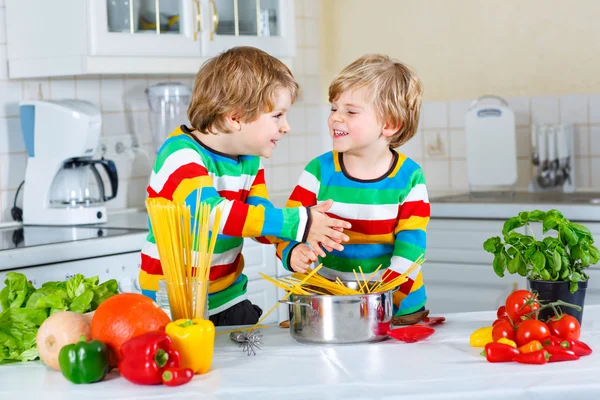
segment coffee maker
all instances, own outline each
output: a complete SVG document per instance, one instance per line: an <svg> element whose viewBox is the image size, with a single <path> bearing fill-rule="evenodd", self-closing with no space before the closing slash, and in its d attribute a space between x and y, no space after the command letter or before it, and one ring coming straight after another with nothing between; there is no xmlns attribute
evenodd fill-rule
<svg viewBox="0 0 600 400"><path fill-rule="evenodd" d="M23 224L28 225L74 225L102 223L107 221L105 202L116 197L118 186L118 175L113 161L102 159L92 159L99 142L101 128L101 114L99 108L90 102L78 100L40 100L20 102L20 122L28 157L23 190ZM106 196L104 181L96 165L101 165L110 183L111 191L110 195Z"/></svg>

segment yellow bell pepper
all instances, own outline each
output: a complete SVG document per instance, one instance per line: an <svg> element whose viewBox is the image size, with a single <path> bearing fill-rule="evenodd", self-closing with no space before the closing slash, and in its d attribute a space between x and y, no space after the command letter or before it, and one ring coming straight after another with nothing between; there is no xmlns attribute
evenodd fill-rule
<svg viewBox="0 0 600 400"><path fill-rule="evenodd" d="M470 345L474 347L484 347L488 343L493 342L492 333L493 326L489 326L487 327L483 327L476 330L471 334L470 339Z"/></svg>
<svg viewBox="0 0 600 400"><path fill-rule="evenodd" d="M165 332L172 340L174 348L179 352L181 360L181 367L192 369L195 374L202 374L208 372L212 362L214 346L215 332L214 324L210 320L198 319L180 319L169 323L166 327Z"/></svg>
<svg viewBox="0 0 600 400"><path fill-rule="evenodd" d="M504 338L501 338L496 342L506 344L514 348L517 348L517 346L515 342L507 338L503 337Z"/></svg>

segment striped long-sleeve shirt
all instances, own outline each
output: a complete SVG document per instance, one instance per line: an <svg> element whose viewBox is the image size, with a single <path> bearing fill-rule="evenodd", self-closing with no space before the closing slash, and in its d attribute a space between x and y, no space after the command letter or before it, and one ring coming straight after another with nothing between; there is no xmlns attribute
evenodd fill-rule
<svg viewBox="0 0 600 400"><path fill-rule="evenodd" d="M181 126L170 135L159 150L151 175L147 191L150 198L159 197L189 205L191 214L195 215L197 191L201 190L201 201L221 208L222 215L210 272L209 299L209 314L214 314L226 309L246 298L247 277L242 274L244 263L242 253L243 237L257 238L262 237L262 242L273 243L280 239L304 241L309 221L307 209L303 207L276 209L269 201L260 157L254 156L230 156L210 149L195 138L187 127ZM158 281L164 277L151 224L149 219L149 233L141 255L140 285L144 294L154 299L158 287Z"/></svg>
<svg viewBox="0 0 600 400"><path fill-rule="evenodd" d="M388 172L381 178L367 181L353 178L345 171L342 153L329 152L311 161L304 170L288 201L287 206L311 206L331 198L335 202L328 213L331 217L347 220L353 227L345 231L351 240L344 244L344 252L335 251L318 260L323 266L319 273L329 278L355 281L353 270L359 271L359 265L365 274L374 272L378 266L383 265L373 280L379 279L382 273L389 268L393 272L386 274L386 280L390 280L407 270L426 250L426 229L430 214L430 208L424 175L419 165L401 153L393 151L394 161ZM411 314L425 305L426 295L420 268L409 275L409 279L394 293L395 315ZM299 242L277 243L277 254L286 269L290 269L289 262L291 251Z"/></svg>

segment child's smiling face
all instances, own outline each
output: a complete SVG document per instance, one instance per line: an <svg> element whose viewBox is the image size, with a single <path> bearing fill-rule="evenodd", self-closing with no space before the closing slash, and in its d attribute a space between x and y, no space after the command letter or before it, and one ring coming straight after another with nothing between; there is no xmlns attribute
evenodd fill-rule
<svg viewBox="0 0 600 400"><path fill-rule="evenodd" d="M244 151L240 154L261 156L267 158L271 157L278 141L290 130L290 126L287 120L287 114L291 106L292 100L290 92L286 89L280 89L275 92L273 100L274 109L270 112L261 114L255 121L241 124L241 130L237 136L237 140L243 141L242 146Z"/></svg>
<svg viewBox="0 0 600 400"><path fill-rule="evenodd" d="M331 105L331 111L328 121L329 131L333 141L333 150L340 152L360 152L372 149L376 146L384 148L388 146L387 133L384 124L380 122L372 103L368 101L370 92L367 88L362 88L357 90L343 92Z"/></svg>

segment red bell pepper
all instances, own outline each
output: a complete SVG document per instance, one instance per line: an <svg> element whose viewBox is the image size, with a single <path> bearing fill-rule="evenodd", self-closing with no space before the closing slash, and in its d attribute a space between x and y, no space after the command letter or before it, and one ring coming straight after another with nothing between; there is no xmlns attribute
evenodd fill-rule
<svg viewBox="0 0 600 400"><path fill-rule="evenodd" d="M413 325L415 326L407 326L405 327L392 329L387 332L389 336L398 340L403 341L408 343L412 343L426 339L434 333L435 329L429 327L423 326Z"/></svg>
<svg viewBox="0 0 600 400"><path fill-rule="evenodd" d="M162 374L162 383L168 386L177 386L190 382L194 375L194 371L189 368L165 368Z"/></svg>
<svg viewBox="0 0 600 400"><path fill-rule="evenodd" d="M485 350L481 354L485 355L488 362L511 362L515 357L519 355L518 349L506 344L502 343L494 342L490 342L485 345Z"/></svg>
<svg viewBox="0 0 600 400"><path fill-rule="evenodd" d="M551 356L548 362L553 362L568 361L577 360L581 357L572 350L559 346L553 345L549 345L544 348Z"/></svg>
<svg viewBox="0 0 600 400"><path fill-rule="evenodd" d="M592 349L585 343L578 340L570 339L563 339L561 343L562 347L569 349L579 356L586 356L592 354Z"/></svg>
<svg viewBox="0 0 600 400"><path fill-rule="evenodd" d="M551 357L550 353L544 349L540 350L530 353L521 353L513 360L519 363L530 364L546 364Z"/></svg>
<svg viewBox="0 0 600 400"><path fill-rule="evenodd" d="M160 384L162 381L162 375L165 368L176 368L180 366L180 357L178 352L172 346L171 338L164 332L151 332L133 338L124 343L121 348L122 358L118 367L121 374L124 378L133 383L143 385L149 385Z"/></svg>

